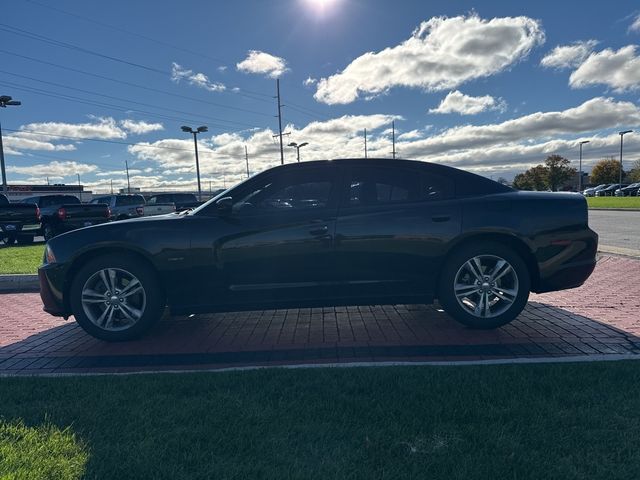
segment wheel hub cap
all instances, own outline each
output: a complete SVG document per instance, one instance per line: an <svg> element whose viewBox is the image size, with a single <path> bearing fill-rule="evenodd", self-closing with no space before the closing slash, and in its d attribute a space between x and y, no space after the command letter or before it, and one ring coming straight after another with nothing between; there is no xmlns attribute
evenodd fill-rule
<svg viewBox="0 0 640 480"><path fill-rule="evenodd" d="M479 318L489 318L497 316L509 309L517 297L519 285L517 275L514 268L503 258L493 255L480 255L470 259L462 265L455 276L454 285L455 296L460 306L467 312Z"/></svg>

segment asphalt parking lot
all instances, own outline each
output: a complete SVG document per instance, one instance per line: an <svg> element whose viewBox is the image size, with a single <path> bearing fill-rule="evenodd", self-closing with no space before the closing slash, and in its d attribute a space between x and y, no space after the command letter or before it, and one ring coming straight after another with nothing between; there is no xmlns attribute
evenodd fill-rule
<svg viewBox="0 0 640 480"><path fill-rule="evenodd" d="M52 317L43 313L38 293L0 295L0 374L82 373L93 372L134 372L154 370L191 370L263 365L396 361L457 361L627 354L640 355L640 259L606 255L601 257L594 273L585 285L577 289L531 296L529 305L515 322L495 331L475 331L464 328L448 317L438 306L406 305L263 311L203 315L163 319L150 334L141 340L118 344L108 344L88 336L73 322Z"/></svg>
<svg viewBox="0 0 640 480"><path fill-rule="evenodd" d="M635 250L640 254L640 211L593 210L589 210L589 223L591 228L599 234L599 241L600 245L616 247Z"/></svg>

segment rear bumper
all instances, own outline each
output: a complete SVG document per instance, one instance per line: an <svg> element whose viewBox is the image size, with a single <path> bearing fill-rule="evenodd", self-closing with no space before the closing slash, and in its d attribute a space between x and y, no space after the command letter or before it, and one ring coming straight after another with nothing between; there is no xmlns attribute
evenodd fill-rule
<svg viewBox="0 0 640 480"><path fill-rule="evenodd" d="M538 287L534 293L540 293L575 288L584 284L594 270L596 263L596 259L568 264L557 270L556 273L541 280Z"/></svg>
<svg viewBox="0 0 640 480"><path fill-rule="evenodd" d="M40 294L43 304L43 310L48 313L54 316L68 317L71 313L65 305L64 298L64 270L62 265L54 264L42 265L38 270L38 274L40 286Z"/></svg>
<svg viewBox="0 0 640 480"><path fill-rule="evenodd" d="M75 220L68 222L63 222L57 223L54 227L57 234L64 233L90 226L98 225L109 222L111 220L104 218L98 219Z"/></svg>

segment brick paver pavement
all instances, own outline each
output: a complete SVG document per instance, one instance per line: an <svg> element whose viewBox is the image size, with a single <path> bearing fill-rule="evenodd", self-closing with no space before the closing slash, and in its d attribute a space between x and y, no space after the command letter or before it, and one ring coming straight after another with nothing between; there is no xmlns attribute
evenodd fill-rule
<svg viewBox="0 0 640 480"><path fill-rule="evenodd" d="M593 275L586 284L577 289L531 296L529 304L519 318L503 328L491 331L476 331L465 328L451 319L436 305L409 305L346 307L211 314L163 319L146 337L133 342L110 344L94 339L83 332L74 322L52 317L42 311L39 294L0 294L0 374L32 374L58 372L122 372L156 370L188 370L218 368L233 366L376 361L472 360L501 358L579 356L610 354L640 354L640 260L614 256L602 256Z"/></svg>

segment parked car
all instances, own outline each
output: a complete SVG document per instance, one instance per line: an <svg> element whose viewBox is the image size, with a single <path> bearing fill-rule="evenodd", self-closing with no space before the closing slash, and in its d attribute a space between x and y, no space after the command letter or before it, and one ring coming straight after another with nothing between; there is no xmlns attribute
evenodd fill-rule
<svg viewBox="0 0 640 480"><path fill-rule="evenodd" d="M612 184L607 187L596 191L594 196L600 197L613 196L616 189L623 188L628 186L628 184Z"/></svg>
<svg viewBox="0 0 640 480"><path fill-rule="evenodd" d="M33 242L34 238L40 229L39 209L35 203L10 203L5 194L0 194L0 241L8 245L14 244L16 241L20 244L29 244Z"/></svg>
<svg viewBox="0 0 640 480"><path fill-rule="evenodd" d="M151 196L147 201L147 205L163 204L172 203L175 207L175 211L179 212L200 206L203 202L199 202L194 194L186 193L164 193Z"/></svg>
<svg viewBox="0 0 640 480"><path fill-rule="evenodd" d="M94 204L105 204L109 206L111 213L111 218L115 220L120 220L140 217L144 215L144 210L145 200L143 196L138 194L122 194L120 195L111 195L96 197L89 203Z"/></svg>
<svg viewBox="0 0 640 480"><path fill-rule="evenodd" d="M62 233L88 226L96 225L110 221L111 214L108 205L104 204L82 204L78 198L72 195L46 195L26 198L23 202L34 203L39 207L41 223L39 234L43 235L47 241Z"/></svg>
<svg viewBox="0 0 640 480"><path fill-rule="evenodd" d="M66 318L71 315L92 336L113 342L138 337L160 318L167 305L174 314L253 309L431 302L436 298L450 315L471 328L496 328L514 320L526 305L530 291L545 292L577 287L587 279L595 267L598 236L588 227L588 212L585 197L566 193L520 192L480 176L438 164L402 160L360 159L304 162L284 165L262 172L185 214L143 218L82 229L49 241L39 276L45 312Z"/></svg>
<svg viewBox="0 0 640 480"><path fill-rule="evenodd" d="M144 216L154 216L174 213L176 212L176 208L175 204L171 203L161 203L156 202L145 204L144 209Z"/></svg>
<svg viewBox="0 0 640 480"><path fill-rule="evenodd" d="M612 184L601 184L595 187L588 188L583 191L583 195L587 197L594 197L597 191L608 187Z"/></svg>
<svg viewBox="0 0 640 480"><path fill-rule="evenodd" d="M636 196L640 187L640 182L636 183L634 183L627 186L615 190L615 196L619 197L630 196Z"/></svg>

